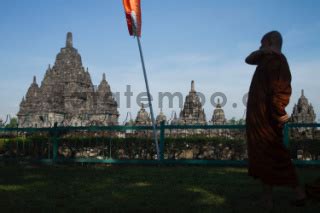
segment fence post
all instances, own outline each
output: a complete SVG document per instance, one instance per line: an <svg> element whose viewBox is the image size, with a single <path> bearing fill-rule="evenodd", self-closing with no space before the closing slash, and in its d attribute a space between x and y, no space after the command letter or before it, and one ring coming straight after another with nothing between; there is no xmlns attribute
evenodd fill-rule
<svg viewBox="0 0 320 213"><path fill-rule="evenodd" d="M58 131L56 123L53 128L53 147L52 152L53 150L53 163L57 162L58 156Z"/></svg>
<svg viewBox="0 0 320 213"><path fill-rule="evenodd" d="M50 139L48 142L48 159L50 159L50 153L51 155L50 150L51 152L50 147Z"/></svg>
<svg viewBox="0 0 320 213"><path fill-rule="evenodd" d="M288 149L289 145L289 128L287 122L284 126L284 144Z"/></svg>
<svg viewBox="0 0 320 213"><path fill-rule="evenodd" d="M162 121L160 124L160 154L159 158L160 156L160 161L163 161L164 159L164 148L165 132L165 121Z"/></svg>

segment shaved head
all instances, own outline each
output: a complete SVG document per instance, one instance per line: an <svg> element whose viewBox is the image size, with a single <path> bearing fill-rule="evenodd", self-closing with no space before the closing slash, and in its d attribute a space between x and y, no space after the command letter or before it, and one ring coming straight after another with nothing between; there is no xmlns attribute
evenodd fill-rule
<svg viewBox="0 0 320 213"><path fill-rule="evenodd" d="M262 47L270 47L275 50L277 50L280 54L281 52L282 46L282 42L283 42L281 34L277 31L271 31L264 35L261 41Z"/></svg>

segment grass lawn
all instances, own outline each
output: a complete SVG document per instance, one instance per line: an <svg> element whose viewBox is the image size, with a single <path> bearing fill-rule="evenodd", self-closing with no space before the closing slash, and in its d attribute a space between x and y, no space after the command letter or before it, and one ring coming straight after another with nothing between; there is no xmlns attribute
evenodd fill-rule
<svg viewBox="0 0 320 213"><path fill-rule="evenodd" d="M76 166L38 166L26 168L15 166L0 166L0 212L10 212L15 211L24 212L47 211L51 212L64 211L94 211L117 212L259 212L264 212L259 205L254 204L261 192L261 188L258 182L248 177L246 168L238 168L182 166L163 167L123 166L90 166L86 167ZM291 207L289 203L293 197L292 190L278 187L275 191L275 212L287 213L285 212L320 212L320 203L309 201L306 207L301 208ZM320 175L320 168L297 169L303 183L310 182Z"/></svg>

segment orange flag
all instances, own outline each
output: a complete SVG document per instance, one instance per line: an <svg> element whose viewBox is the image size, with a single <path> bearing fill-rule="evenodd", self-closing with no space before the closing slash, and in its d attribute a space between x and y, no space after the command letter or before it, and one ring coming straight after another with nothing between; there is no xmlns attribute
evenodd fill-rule
<svg viewBox="0 0 320 213"><path fill-rule="evenodd" d="M129 33L132 36L136 36L141 37L141 13L140 0L123 0L124 10L125 8L126 17Z"/></svg>

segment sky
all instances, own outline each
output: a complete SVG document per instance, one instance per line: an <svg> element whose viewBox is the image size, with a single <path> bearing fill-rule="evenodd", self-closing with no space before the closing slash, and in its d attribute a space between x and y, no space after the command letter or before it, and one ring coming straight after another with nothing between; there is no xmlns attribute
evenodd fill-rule
<svg viewBox="0 0 320 213"><path fill-rule="evenodd" d="M224 108L227 119L236 118L243 118L245 110L242 100L248 90L255 67L244 63L245 57L260 46L261 37L273 29L281 32L284 40L283 51L287 58L291 69L293 93L287 111L291 115L293 105L297 102L303 88L306 96L313 105L319 122L320 104L319 84L320 74L320 44L318 40L320 33L320 0L271 0L267 1L259 0L183 0L142 0L142 35L141 39L151 92L154 98L154 112L159 114L158 100L159 92L180 92L184 99L190 90L190 82L194 79L196 91L203 93L206 99L204 106L208 121L212 116L214 107L210 102L210 97L218 92L225 94L226 102ZM104 72L113 92L120 92L120 124L126 119L127 112L131 112L133 120L139 108L135 101L138 94L145 91L145 87L136 40L128 35L122 0L0 0L0 118L4 119L7 114L15 116L18 112L21 99L26 93L34 75L40 85L49 64L53 65L57 54L65 45L66 33L73 32L73 47L77 48L82 57L83 66L88 67L93 83L98 86ZM181 112L176 98L173 107L169 109L167 101L163 101L163 111L170 120L173 111ZM127 104L124 94L129 84L133 93L130 109Z"/></svg>

